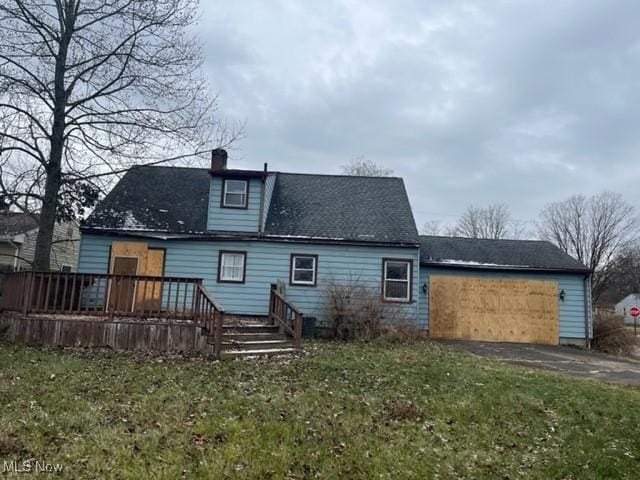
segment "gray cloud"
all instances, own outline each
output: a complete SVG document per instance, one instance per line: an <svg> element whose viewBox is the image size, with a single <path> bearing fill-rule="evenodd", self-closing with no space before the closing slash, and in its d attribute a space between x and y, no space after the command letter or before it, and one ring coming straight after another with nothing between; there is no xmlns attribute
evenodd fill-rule
<svg viewBox="0 0 640 480"><path fill-rule="evenodd" d="M419 226L428 219L452 220L471 203L507 202L516 218L533 219L543 204L576 193L590 193L612 188L637 205L640 195L639 135L640 65L639 1L490 2L412 2L311 2L247 0L206 4L200 31L206 45L208 75L214 89L220 93L220 113L231 118L248 120L247 135L231 159L239 166L257 168L266 160L273 169L313 172L335 172L357 154L388 166L405 179Z"/></svg>

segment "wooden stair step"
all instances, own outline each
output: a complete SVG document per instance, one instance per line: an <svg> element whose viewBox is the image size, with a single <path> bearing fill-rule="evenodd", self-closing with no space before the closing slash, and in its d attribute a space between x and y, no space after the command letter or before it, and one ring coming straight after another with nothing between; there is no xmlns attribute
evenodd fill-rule
<svg viewBox="0 0 640 480"><path fill-rule="evenodd" d="M242 350L225 350L221 353L225 357L233 357L252 356L275 355L279 355L290 354L298 351L294 348L266 348L264 349Z"/></svg>
<svg viewBox="0 0 640 480"><path fill-rule="evenodd" d="M239 345L248 343L273 342L291 342L292 338L277 334L246 334L242 335L223 335L222 340L223 344L228 343L235 343ZM209 335L207 338L207 342L213 344L215 339L213 336Z"/></svg>
<svg viewBox="0 0 640 480"><path fill-rule="evenodd" d="M223 325L223 331L225 334L229 332L255 333L269 332L273 332L275 333L279 332L279 327L274 325L251 324L251 325Z"/></svg>
<svg viewBox="0 0 640 480"><path fill-rule="evenodd" d="M284 335L279 333L273 332L274 333L268 332L249 332L235 333L225 332L223 335L223 339L233 339L241 341L244 340L255 340L284 339L289 338Z"/></svg>
<svg viewBox="0 0 640 480"><path fill-rule="evenodd" d="M261 346L284 345L282 344L291 345L293 341L286 339L279 339L259 340L255 340L231 341L223 339L222 345L226 346L235 347L241 348L249 346Z"/></svg>

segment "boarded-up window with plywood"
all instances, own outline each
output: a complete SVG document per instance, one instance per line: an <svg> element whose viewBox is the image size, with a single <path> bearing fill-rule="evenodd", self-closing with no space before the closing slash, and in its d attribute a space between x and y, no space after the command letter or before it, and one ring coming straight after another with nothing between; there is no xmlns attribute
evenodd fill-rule
<svg viewBox="0 0 640 480"><path fill-rule="evenodd" d="M559 340L557 282L544 280L508 279L464 276L432 275L429 280L429 332L431 337L458 339L551 344L557 344Z"/></svg>
<svg viewBox="0 0 640 480"><path fill-rule="evenodd" d="M128 282L127 295L131 296L131 302L128 298L124 304L113 297L117 293L122 294L122 286L117 291L112 289L109 302L110 308L125 311L160 312L162 297L162 282L161 278L164 274L164 267L165 249L149 247L147 242L133 241L115 241L111 243L110 274L122 275L120 270L125 263L130 266L136 261L136 271L128 271L125 275L142 276L144 278L132 279L121 279L117 281L123 284Z"/></svg>
<svg viewBox="0 0 640 480"><path fill-rule="evenodd" d="M113 258L112 265L112 273L117 276L112 279L109 300L109 310L120 312L131 312L134 307L134 300L136 292L136 283L135 276L137 273L139 263L137 257L129 257L119 256Z"/></svg>

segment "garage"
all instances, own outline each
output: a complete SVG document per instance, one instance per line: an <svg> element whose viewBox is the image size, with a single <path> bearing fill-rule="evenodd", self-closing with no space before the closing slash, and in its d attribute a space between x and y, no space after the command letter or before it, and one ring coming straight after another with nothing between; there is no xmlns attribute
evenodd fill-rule
<svg viewBox="0 0 640 480"><path fill-rule="evenodd" d="M420 280L425 298L420 314L425 318L430 338L451 339L555 345L561 343L587 345L591 337L590 273L589 269L550 243L542 241L498 240L421 236Z"/></svg>
<svg viewBox="0 0 640 480"><path fill-rule="evenodd" d="M536 343L545 344L559 344L558 325L557 281L539 280L469 277L450 275L432 275L430 279L429 302L430 336L434 338L452 338L483 341Z"/></svg>

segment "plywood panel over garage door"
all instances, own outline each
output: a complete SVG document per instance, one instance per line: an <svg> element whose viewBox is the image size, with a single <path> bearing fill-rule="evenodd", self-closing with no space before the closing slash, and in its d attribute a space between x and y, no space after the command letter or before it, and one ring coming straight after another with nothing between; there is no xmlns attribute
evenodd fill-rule
<svg viewBox="0 0 640 480"><path fill-rule="evenodd" d="M429 335L435 338L443 338L494 341L557 344L559 340L557 282L544 280L496 279L481 277L431 275L429 281Z"/></svg>

